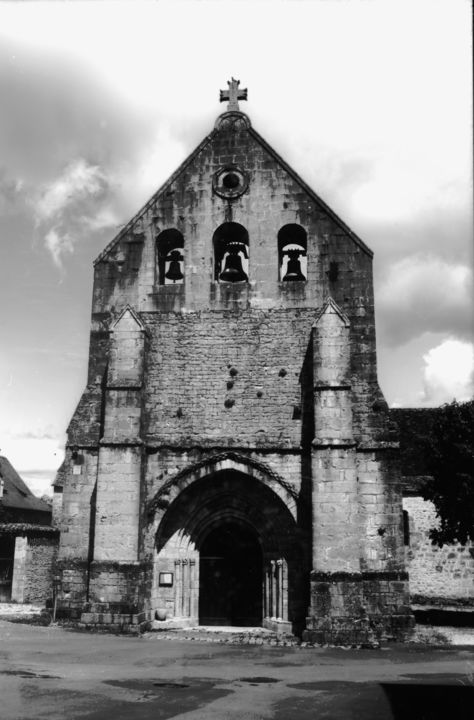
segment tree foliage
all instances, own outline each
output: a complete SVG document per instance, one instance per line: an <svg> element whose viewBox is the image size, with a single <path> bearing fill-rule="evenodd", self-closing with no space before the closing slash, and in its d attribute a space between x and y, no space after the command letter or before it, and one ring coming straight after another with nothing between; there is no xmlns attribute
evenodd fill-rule
<svg viewBox="0 0 474 720"><path fill-rule="evenodd" d="M439 520L439 527L430 531L431 540L440 546L446 543L459 542L463 544L474 540L474 401L463 403L452 402L437 409L434 415L429 434L425 436L427 445L424 450L427 455L427 468L431 477L422 490L424 499L433 501Z"/></svg>

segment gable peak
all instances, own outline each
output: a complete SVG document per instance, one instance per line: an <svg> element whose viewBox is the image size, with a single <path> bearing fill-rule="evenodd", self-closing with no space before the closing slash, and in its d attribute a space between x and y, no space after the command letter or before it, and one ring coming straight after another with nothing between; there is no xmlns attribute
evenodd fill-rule
<svg viewBox="0 0 474 720"><path fill-rule="evenodd" d="M123 310L116 321L111 325L111 332L119 331L145 331L145 327L137 314L129 304Z"/></svg>
<svg viewBox="0 0 474 720"><path fill-rule="evenodd" d="M350 327L350 322L347 316L338 305L330 295L326 300L322 307L318 312L316 316L315 320L313 324L313 328L317 326L325 317L332 315L336 315L342 324L346 327Z"/></svg>

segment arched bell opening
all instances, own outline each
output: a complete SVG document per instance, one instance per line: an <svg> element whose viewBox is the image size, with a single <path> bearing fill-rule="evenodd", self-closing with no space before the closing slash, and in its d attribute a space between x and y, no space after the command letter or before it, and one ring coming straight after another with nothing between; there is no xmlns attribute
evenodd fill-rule
<svg viewBox="0 0 474 720"><path fill-rule="evenodd" d="M158 285L171 285L182 284L184 281L184 257L183 253L184 245L184 237L177 229L168 229L161 232L156 239L156 253Z"/></svg>
<svg viewBox="0 0 474 720"><path fill-rule="evenodd" d="M227 222L218 227L213 236L214 260L214 280L220 282L238 283L239 282L248 282L249 258L249 238L247 230L240 224L233 222Z"/></svg>
<svg viewBox="0 0 474 720"><path fill-rule="evenodd" d="M297 224L287 224L281 228L278 234L279 277L279 280L284 282L307 281L307 234L303 227Z"/></svg>
<svg viewBox="0 0 474 720"><path fill-rule="evenodd" d="M289 510L273 490L257 479L232 470L224 470L195 481L182 490L166 511L157 531L152 605L166 611L166 617L187 624L201 624L282 627L287 631L300 625L305 615L304 584L309 570L305 564L296 523ZM172 584L166 586L160 585L159 578L165 575Z"/></svg>

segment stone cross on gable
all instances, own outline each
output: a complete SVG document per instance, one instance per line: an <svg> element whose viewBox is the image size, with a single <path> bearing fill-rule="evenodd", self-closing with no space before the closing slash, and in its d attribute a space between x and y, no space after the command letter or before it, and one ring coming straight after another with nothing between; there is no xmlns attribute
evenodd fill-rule
<svg viewBox="0 0 474 720"><path fill-rule="evenodd" d="M220 102L228 101L228 111L239 111L238 100L247 100L247 89L239 90L240 81L233 78L228 82L229 90L220 90Z"/></svg>

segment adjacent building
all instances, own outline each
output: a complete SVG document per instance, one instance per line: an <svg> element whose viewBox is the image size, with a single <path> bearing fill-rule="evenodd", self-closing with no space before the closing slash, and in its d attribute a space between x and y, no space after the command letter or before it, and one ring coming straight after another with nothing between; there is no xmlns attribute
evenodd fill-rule
<svg viewBox="0 0 474 720"><path fill-rule="evenodd" d="M34 496L6 457L0 457L0 602L38 603L43 604L52 597L52 569L57 550L59 533L51 526L52 510L48 503Z"/></svg>

